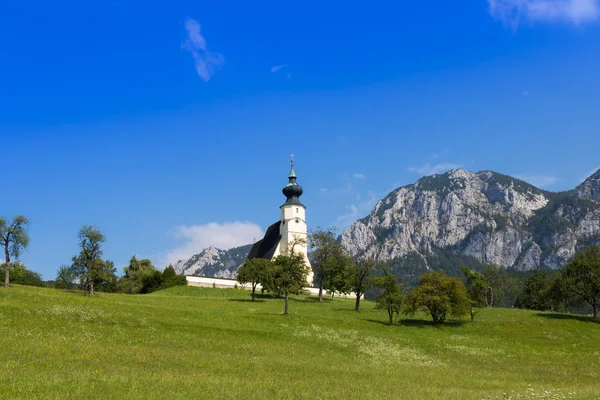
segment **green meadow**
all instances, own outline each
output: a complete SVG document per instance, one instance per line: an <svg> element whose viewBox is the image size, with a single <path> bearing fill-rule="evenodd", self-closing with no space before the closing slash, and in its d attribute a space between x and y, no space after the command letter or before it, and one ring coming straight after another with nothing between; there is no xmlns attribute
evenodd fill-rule
<svg viewBox="0 0 600 400"><path fill-rule="evenodd" d="M431 326L426 315L405 318L393 327L386 325L387 313L375 310L372 302L364 302L362 313L353 312L353 299L334 299L319 305L313 297L297 296L290 301L290 316L282 316L283 300L263 298L251 303L249 292L231 289L177 287L148 295L99 294L84 298L81 293L14 285L9 289L0 289L0 398L101 399L208 399L212 398L335 399L564 399L600 399L600 324L586 317L505 309L484 309L479 312L475 322L451 320L441 326Z"/></svg>

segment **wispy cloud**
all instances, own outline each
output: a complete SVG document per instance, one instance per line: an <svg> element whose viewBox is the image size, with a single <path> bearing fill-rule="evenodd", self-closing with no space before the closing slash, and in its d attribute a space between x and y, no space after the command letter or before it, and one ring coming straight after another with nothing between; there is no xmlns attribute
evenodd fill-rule
<svg viewBox="0 0 600 400"><path fill-rule="evenodd" d="M288 66L287 64L280 64L282 65L278 65L271 67L270 71L273 73L274 73Z"/></svg>
<svg viewBox="0 0 600 400"><path fill-rule="evenodd" d="M523 22L553 22L560 21L572 23L576 25L597 20L600 16L600 8L597 0L487 0L489 8L489 12L492 17L515 29Z"/></svg>
<svg viewBox="0 0 600 400"><path fill-rule="evenodd" d="M366 179L366 178L365 174L361 173L355 173L351 176L355 179L362 180Z"/></svg>
<svg viewBox="0 0 600 400"><path fill-rule="evenodd" d="M553 175L537 174L516 174L515 177L522 180L527 182L539 188L543 188L555 184L560 179Z"/></svg>
<svg viewBox="0 0 600 400"><path fill-rule="evenodd" d="M167 252L165 256L160 261L166 265L170 263L173 264L180 260L184 260L210 246L213 246L224 250L243 245L250 244L255 240L260 240L263 236L263 231L259 226L253 223L236 221L229 223L210 223L202 225L179 226L174 229L172 235L183 240L181 245Z"/></svg>
<svg viewBox="0 0 600 400"><path fill-rule="evenodd" d="M600 170L600 166L599 166L595 168L586 172L584 176L580 178L580 183L584 182L587 179L598 171Z"/></svg>
<svg viewBox="0 0 600 400"><path fill-rule="evenodd" d="M415 167L409 167L409 171L417 173L423 175L432 175L437 174L451 170L456 169L461 167L460 165L452 163L445 162L432 165L428 163L421 166Z"/></svg>
<svg viewBox="0 0 600 400"><path fill-rule="evenodd" d="M193 19L187 18L185 22L185 28L187 32L187 37L182 44L182 48L190 52L194 60L196 70L200 78L206 82L208 82L214 73L216 69L220 68L224 63L224 57L219 53L209 51L205 40L200 31L200 24Z"/></svg>
<svg viewBox="0 0 600 400"><path fill-rule="evenodd" d="M336 229L342 230L346 228L352 224L357 220L362 217L368 214L374 207L378 200L377 196L373 192L369 191L367 200L353 204L345 205L344 207L345 213L336 218L333 224ZM360 195L356 197L360 200Z"/></svg>

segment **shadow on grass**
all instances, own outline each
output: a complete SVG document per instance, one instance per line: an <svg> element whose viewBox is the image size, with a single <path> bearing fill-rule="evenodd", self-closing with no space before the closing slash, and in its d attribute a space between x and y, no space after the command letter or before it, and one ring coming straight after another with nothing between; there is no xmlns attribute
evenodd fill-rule
<svg viewBox="0 0 600 400"><path fill-rule="evenodd" d="M433 323L433 321L417 319L401 319L397 321L396 326L402 326L423 328L428 327L433 327L437 328L446 327L460 327L466 323L463 321L445 321L444 323L438 324ZM367 321L380 324L381 325L390 326L388 321L368 319Z"/></svg>
<svg viewBox="0 0 600 400"><path fill-rule="evenodd" d="M535 315L545 318L549 319L566 320L575 320L583 322L589 322L593 323L600 324L600 319L595 319L591 316L576 315L572 314L550 313L538 313Z"/></svg>
<svg viewBox="0 0 600 400"><path fill-rule="evenodd" d="M318 298L319 297L308 296L303 298L291 297L288 299L292 302L309 303L319 303ZM327 303L331 301L331 300L324 299L324 303Z"/></svg>
<svg viewBox="0 0 600 400"><path fill-rule="evenodd" d="M229 301L247 303L261 303L266 301L263 299L256 298L255 300L249 299L231 299L231 298L227 300Z"/></svg>

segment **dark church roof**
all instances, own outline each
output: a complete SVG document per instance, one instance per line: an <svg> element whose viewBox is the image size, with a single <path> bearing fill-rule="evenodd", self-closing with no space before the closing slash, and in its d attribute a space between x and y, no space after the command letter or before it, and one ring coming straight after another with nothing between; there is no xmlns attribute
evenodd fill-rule
<svg viewBox="0 0 600 400"><path fill-rule="evenodd" d="M280 226L281 222L277 221L268 228L263 239L255 243L249 253L247 259L249 260L255 258L263 258L269 260L271 260L280 241L281 237L280 230Z"/></svg>

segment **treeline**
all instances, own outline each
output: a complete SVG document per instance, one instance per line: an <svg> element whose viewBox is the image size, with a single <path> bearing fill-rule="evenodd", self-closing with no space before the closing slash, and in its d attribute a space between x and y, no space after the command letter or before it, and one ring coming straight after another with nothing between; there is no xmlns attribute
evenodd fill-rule
<svg viewBox="0 0 600 400"><path fill-rule="evenodd" d="M31 271L19 262L12 261L13 258L18 259L23 250L27 248L29 241L28 229L29 221L25 216L17 216L10 222L4 217L0 217L0 246L5 256L5 262L0 265L0 271L4 271L4 287L8 288L10 282L24 285L54 287L62 289L81 289L84 295L92 295L96 292L147 293L178 285L183 285L187 283L185 277L178 276L172 266L168 266L163 272L153 266L150 260L138 260L133 256L121 277L117 277L115 267L112 261L103 259L102 245L106 240L105 235L93 226L83 226L78 233L78 241L79 253L73 257L70 265L63 265L58 269L56 279L52 281L43 281L39 273Z"/></svg>
<svg viewBox="0 0 600 400"><path fill-rule="evenodd" d="M376 301L379 308L387 310L390 324L394 324L400 314L411 315L420 310L430 314L435 323L443 323L448 315L458 317L469 315L473 321L478 310L485 307L515 307L547 311L572 312L583 312L586 306L591 310L594 318L598 318L598 307L600 303L600 246L587 246L560 270L548 273L538 271L530 272L511 272L501 266L485 265L480 272L464 266L460 267L460 276L448 276L441 270L421 274L415 287L411 287L401 284L390 265L370 259L354 259L336 238L334 230L317 229L309 235L308 243L312 251L310 255L315 286L319 288L318 301L323 302L323 293L329 293L332 297L335 293L352 294L356 296L355 310L360 311L360 299L367 291L371 298ZM238 282L243 285L251 284L253 300L257 286L276 295L281 295L280 288L274 282L280 263L279 257L272 261L257 259L247 261L238 269ZM304 264L303 257L298 257L296 264L297 292L305 285Z"/></svg>
<svg viewBox="0 0 600 400"><path fill-rule="evenodd" d="M104 235L97 228L90 226L83 226L80 230L78 236L80 253L73 257L71 265L64 265L59 268L55 282L57 288L69 289L76 287L80 288L84 294L94 295L95 291L110 292L116 292L132 294L140 293L144 294L187 283L185 277L177 275L171 264L162 272L154 267L149 259L138 260L134 255L130 260L129 265L124 268L124 275L118 278L113 262L103 259L102 245L106 240Z"/></svg>

